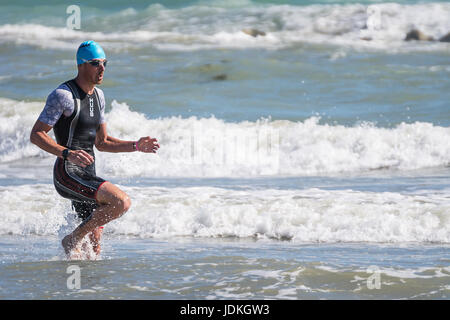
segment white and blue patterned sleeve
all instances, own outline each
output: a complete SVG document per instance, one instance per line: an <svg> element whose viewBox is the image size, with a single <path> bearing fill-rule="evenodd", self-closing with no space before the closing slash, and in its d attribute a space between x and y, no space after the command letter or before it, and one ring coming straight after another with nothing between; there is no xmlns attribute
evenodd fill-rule
<svg viewBox="0 0 450 320"><path fill-rule="evenodd" d="M95 89L97 89L100 105L100 124L106 123L105 114L105 107L106 101L105 103L105 98L104 94L102 90L98 88Z"/></svg>
<svg viewBox="0 0 450 320"><path fill-rule="evenodd" d="M66 89L69 89L62 85L50 93L47 99L46 104L38 119L38 120L47 124L53 127L62 115L69 116L73 113L74 107L74 101L71 92Z"/></svg>

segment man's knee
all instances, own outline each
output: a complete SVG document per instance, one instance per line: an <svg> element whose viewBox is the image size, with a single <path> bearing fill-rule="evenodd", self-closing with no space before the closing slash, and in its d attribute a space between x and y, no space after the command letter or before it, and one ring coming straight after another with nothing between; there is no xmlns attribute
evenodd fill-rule
<svg viewBox="0 0 450 320"><path fill-rule="evenodd" d="M111 203L113 209L111 213L111 214L114 220L120 217L126 212L128 211L131 205L131 201L127 195L123 196L121 196L116 198L114 202Z"/></svg>
<svg viewBox="0 0 450 320"><path fill-rule="evenodd" d="M116 217L121 215L127 211L128 211L131 205L131 200L128 195L117 187L108 182L103 185L99 190L97 194L97 201L102 204L107 204L112 205L114 210L114 214Z"/></svg>
<svg viewBox="0 0 450 320"><path fill-rule="evenodd" d="M125 195L120 198L118 205L119 207L121 212L124 213L128 211L131 206L131 200L128 195L125 194Z"/></svg>

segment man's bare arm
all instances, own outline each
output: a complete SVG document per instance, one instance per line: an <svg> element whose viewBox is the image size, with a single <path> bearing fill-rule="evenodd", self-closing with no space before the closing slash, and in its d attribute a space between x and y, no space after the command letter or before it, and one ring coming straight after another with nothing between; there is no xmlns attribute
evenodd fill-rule
<svg viewBox="0 0 450 320"><path fill-rule="evenodd" d="M30 137L30 141L37 146L45 151L62 158L62 151L66 148L56 143L47 133L53 128L51 126L38 120L37 120L33 127L31 131Z"/></svg>
<svg viewBox="0 0 450 320"><path fill-rule="evenodd" d="M148 137L143 137L137 141L131 141L121 140L117 138L112 137L107 134L106 123L102 123L98 128L95 143L96 148L100 151L117 153L120 152L132 152L137 150L133 147L135 142L139 151L150 153L155 153L159 147L156 139Z"/></svg>
<svg viewBox="0 0 450 320"><path fill-rule="evenodd" d="M53 127L39 120L37 120L33 127L31 131L30 137L30 141L37 146L45 151L62 158L62 151L67 148L60 145L49 136L48 133ZM93 163L94 160L93 157L83 150L72 150L69 154L68 159L69 161L84 167Z"/></svg>

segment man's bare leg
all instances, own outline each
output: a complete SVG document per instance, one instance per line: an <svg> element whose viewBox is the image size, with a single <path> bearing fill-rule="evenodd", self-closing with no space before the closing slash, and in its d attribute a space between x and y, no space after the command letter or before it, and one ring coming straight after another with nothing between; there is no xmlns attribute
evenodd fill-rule
<svg viewBox="0 0 450 320"><path fill-rule="evenodd" d="M129 209L131 202L127 194L111 183L106 181L99 189L97 193L97 202L99 203L99 207L93 211L89 218L84 221L70 234L63 238L62 245L67 255L69 255L71 250L75 248L82 239L89 233L111 221L118 218Z"/></svg>
<svg viewBox="0 0 450 320"><path fill-rule="evenodd" d="M82 242L81 250L75 253L72 248L71 254L71 258L77 255L81 258L83 256L90 260L96 258L100 255L101 251L101 247L100 245L103 227L98 227L93 231L87 234L87 240L85 236L86 241Z"/></svg>
<svg viewBox="0 0 450 320"><path fill-rule="evenodd" d="M98 227L95 229L89 235L89 237L92 247L94 251L97 256L100 254L101 250L101 248L100 243L103 230L103 227Z"/></svg>

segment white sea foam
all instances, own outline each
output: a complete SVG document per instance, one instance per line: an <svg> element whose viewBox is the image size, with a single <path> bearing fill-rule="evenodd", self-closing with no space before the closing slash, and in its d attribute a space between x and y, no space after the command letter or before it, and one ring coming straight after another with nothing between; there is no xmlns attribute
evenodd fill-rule
<svg viewBox="0 0 450 320"><path fill-rule="evenodd" d="M427 279L436 278L449 277L450 271L450 267L423 267L412 269L408 268L402 269L398 268L373 266L373 269L369 268L365 269L358 269L350 268L343 270L342 268L338 268L324 265L320 265L315 268L322 270L333 273L351 272L355 272L366 273L369 275L376 273L382 276L386 275L386 276L394 278L407 279ZM362 278L358 276L354 276L354 280L350 282L367 282L367 278ZM391 285L396 283L384 282L383 281L382 285Z"/></svg>
<svg viewBox="0 0 450 320"><path fill-rule="evenodd" d="M28 102L12 100L10 99L0 98L0 163L18 160L18 159L36 156L46 157L45 152L37 149L29 143L29 140L31 129L38 116L42 110L45 103L43 102Z"/></svg>
<svg viewBox="0 0 450 320"><path fill-rule="evenodd" d="M450 197L431 193L426 197L411 194L360 192L350 190L332 191L318 189L296 190L236 190L208 187L174 188L154 187L120 187L131 196L132 207L125 215L105 226L105 232L113 236L164 237L186 236L197 237L250 237L287 240L298 242L429 242L450 243ZM0 234L11 234L26 235L30 234L47 235L62 234L74 225L74 214L70 213L69 201L59 197L51 184L0 187L0 196L5 200L0 203Z"/></svg>
<svg viewBox="0 0 450 320"><path fill-rule="evenodd" d="M448 43L413 43L404 41L406 34L415 28L437 39L450 32L450 3L422 3L411 5L404 5L392 3L329 5L294 6L290 5L258 5L247 2L231 5L206 5L200 4L176 9L169 9L159 5L151 5L146 10L140 11L131 8L120 12L97 17L97 25L93 22L89 24L89 29L71 30L64 27L48 26L44 20L41 24L8 24L0 25L0 37L2 42L32 45L43 48L68 49L73 50L81 40L91 38L101 42L109 50L126 50L131 48L152 46L164 50L193 50L215 48L247 48L251 47L277 49L303 43L330 44L349 47L394 51L435 50L448 50ZM266 32L265 36L252 37L241 30L252 28ZM114 30L124 30L115 32L99 31L109 25L114 26Z"/></svg>
<svg viewBox="0 0 450 320"><path fill-rule="evenodd" d="M370 123L356 124L351 127L337 125L319 124L319 118L313 117L303 121L276 120L262 119L258 121L228 122L216 118L176 117L152 119L140 113L131 111L128 105L113 101L111 111L106 114L109 134L125 140L133 140L146 135L157 138L161 147L156 154L132 153L113 154L97 152L97 174L113 177L234 177L311 175L369 171L382 169L409 170L450 165L450 128L419 122L410 124L402 123L393 128L379 128ZM53 157L29 142L30 129L43 107L43 102L21 102L0 98L0 165L5 168L3 175L33 176L34 170L15 170L16 166L7 166L14 161L27 167L31 161L40 166L51 166Z"/></svg>

